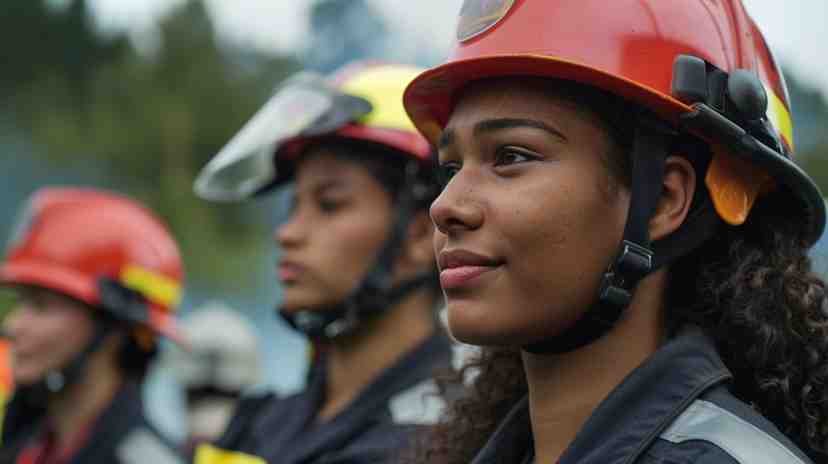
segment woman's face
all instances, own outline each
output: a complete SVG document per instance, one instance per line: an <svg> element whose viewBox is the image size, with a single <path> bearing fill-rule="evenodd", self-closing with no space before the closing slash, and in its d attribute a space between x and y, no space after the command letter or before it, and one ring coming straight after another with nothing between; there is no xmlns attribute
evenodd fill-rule
<svg viewBox="0 0 828 464"><path fill-rule="evenodd" d="M86 347L93 335L95 325L89 310L85 305L61 294L41 288L31 287L20 287L18 291L18 303L4 321L4 328L12 339L11 347L13 376L16 384L29 385L42 381L49 372L64 367Z"/></svg>
<svg viewBox="0 0 828 464"><path fill-rule="evenodd" d="M354 162L338 158L322 144L305 155L296 170L294 196L290 216L287 222L276 229L275 238L281 249L278 273L283 286L282 310L290 312L320 308L341 302L360 283L372 265L389 232L392 219L391 196L366 168Z"/></svg>
<svg viewBox="0 0 828 464"><path fill-rule="evenodd" d="M485 345L525 345L563 332L595 301L602 273L615 257L624 229L629 195L609 174L607 159L613 151L612 141L594 114L556 95L553 85L532 80L510 79L477 83L462 94L439 143L439 160L444 174L454 174L432 206L431 216L437 227L434 243L448 306L449 327L454 336L464 342Z"/></svg>

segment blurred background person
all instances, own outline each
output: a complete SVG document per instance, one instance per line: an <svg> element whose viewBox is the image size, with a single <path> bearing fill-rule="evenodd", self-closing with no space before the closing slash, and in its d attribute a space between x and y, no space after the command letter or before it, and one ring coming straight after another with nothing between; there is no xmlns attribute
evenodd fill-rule
<svg viewBox="0 0 828 464"><path fill-rule="evenodd" d="M127 198L99 190L66 188L40 189L30 200L15 230L5 258L0 265L0 284L15 291L16 302L2 324L11 341L12 371L17 387L6 411L0 454L2 463L182 463L173 447L145 420L139 389L156 351L158 335L177 337L173 312L178 302L182 272L177 245L165 228L147 209Z"/></svg>
<svg viewBox="0 0 828 464"><path fill-rule="evenodd" d="M240 312L219 302L210 302L196 309L181 321L181 330L187 342L187 349L169 350L166 362L185 391L187 411L187 436L186 449L188 454L194 450L197 444L217 439L225 429L244 392L262 381L261 353L257 334Z"/></svg>
<svg viewBox="0 0 828 464"><path fill-rule="evenodd" d="M436 310L441 300L431 242L433 230L427 211L436 191L431 148L414 129L402 106L402 91L420 69L404 65L354 63L329 78L303 72L290 79L206 167L196 183L196 192L212 200L241 200L284 186L289 197L289 212L273 233L280 250L278 270L284 294L278 313L291 327L308 337L315 348L307 388L291 397L259 396L244 401L224 436L214 446L198 448L196 463L216 463L240 452L272 463L391 462L417 426L431 423L442 410L432 376L436 369L450 366L451 352L449 339L437 328Z"/></svg>

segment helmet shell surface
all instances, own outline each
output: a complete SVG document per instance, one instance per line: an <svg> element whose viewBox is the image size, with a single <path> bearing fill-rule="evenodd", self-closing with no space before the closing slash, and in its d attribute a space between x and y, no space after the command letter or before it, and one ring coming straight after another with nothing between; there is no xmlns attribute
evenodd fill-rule
<svg viewBox="0 0 828 464"><path fill-rule="evenodd" d="M673 95L674 62L681 54L697 57L724 73L745 70L758 77L768 97L767 119L782 150L780 157L790 158L794 147L789 101L783 77L763 36L738 0L501 0L466 0L461 11L457 47L447 63L427 71L416 78L404 93L405 106L416 127L435 145L465 87L471 82L492 78L526 76L570 80L607 91L649 110L674 126L678 126L682 116L694 113L694 108ZM783 174L737 159L727 146L707 134L696 134L713 144L714 157L706 179L716 210L725 221L734 225L742 224L759 194L772 190L769 184L781 183L793 190L815 190L809 178L791 163L778 163ZM817 195L810 191L800 195L813 222L811 236L818 237L824 226L824 207L817 203Z"/></svg>
<svg viewBox="0 0 828 464"><path fill-rule="evenodd" d="M146 301L148 307L142 325L156 333L179 339L173 314L179 302L183 272L177 244L160 220L143 206L124 196L99 190L76 188L45 188L36 192L30 199L9 245L6 257L0 266L0 283L7 285L30 285L43 287L62 293L94 307L106 309L101 300L101 278L111 279L141 295Z"/></svg>

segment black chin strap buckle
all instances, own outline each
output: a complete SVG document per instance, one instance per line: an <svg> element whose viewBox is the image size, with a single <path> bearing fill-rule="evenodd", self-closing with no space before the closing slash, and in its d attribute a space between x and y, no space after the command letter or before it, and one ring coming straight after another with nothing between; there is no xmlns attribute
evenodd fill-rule
<svg viewBox="0 0 828 464"><path fill-rule="evenodd" d="M600 297L601 303L607 304L620 308L628 306L631 301L633 291L638 282L650 272L653 267L653 250L632 242L624 240L622 244L622 250L609 270L605 273L601 284Z"/></svg>

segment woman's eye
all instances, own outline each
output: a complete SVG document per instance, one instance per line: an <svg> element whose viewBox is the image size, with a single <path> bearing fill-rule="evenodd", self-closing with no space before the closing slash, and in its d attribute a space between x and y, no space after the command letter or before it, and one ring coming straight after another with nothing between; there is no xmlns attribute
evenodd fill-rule
<svg viewBox="0 0 828 464"><path fill-rule="evenodd" d="M449 162L445 163L441 163L437 170L437 180L439 185L441 189L444 189L457 172L459 172L461 167L459 163L453 162Z"/></svg>
<svg viewBox="0 0 828 464"><path fill-rule="evenodd" d="M526 150L514 147L503 147L497 151L494 164L496 166L505 166L537 160L538 156Z"/></svg>
<svg viewBox="0 0 828 464"><path fill-rule="evenodd" d="M318 205L320 210L327 213L333 212L339 209L341 205L340 201L330 199L322 198L318 200Z"/></svg>

